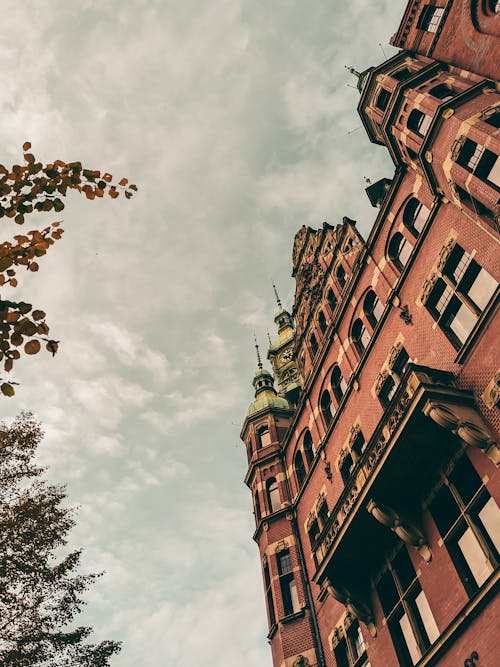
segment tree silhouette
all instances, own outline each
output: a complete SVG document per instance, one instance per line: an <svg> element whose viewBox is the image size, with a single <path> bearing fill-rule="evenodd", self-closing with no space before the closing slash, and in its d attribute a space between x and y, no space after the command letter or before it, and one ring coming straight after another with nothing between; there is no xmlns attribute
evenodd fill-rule
<svg viewBox="0 0 500 667"><path fill-rule="evenodd" d="M14 165L9 169L0 164L0 218L11 219L19 225L24 224L26 216L34 212L61 212L65 207L63 199L70 190L77 190L91 200L104 197L106 193L114 200L122 192L128 200L138 188L124 177L115 185L111 174L84 168L80 162L67 163L61 160L44 165L30 152L31 144L27 141L23 146L25 165ZM38 354L44 342L47 350L54 356L57 351L59 342L48 337L49 327L45 320L46 315L43 310L34 309L30 303L5 300L0 297L0 359L7 374L11 371L16 360L20 358L22 349L28 355ZM41 230L35 230L13 236L13 241L5 241L0 244L0 287L6 285L13 287L18 286L17 266L35 273L39 268L38 261L56 241L60 239L64 231L60 226L59 220ZM3 378L0 382L0 392L6 396L14 396L14 383Z"/></svg>
<svg viewBox="0 0 500 667"><path fill-rule="evenodd" d="M77 550L63 555L67 534L75 524L74 511L63 505L66 495L64 487L49 484L41 478L44 469L34 463L35 453L43 435L39 424L30 413L23 413L9 426L0 423L0 664L4 667L103 667L109 666L109 658L120 650L120 643L105 641L97 645L83 642L93 630L89 627L73 627L73 620L85 603L82 599L83 592L101 575L78 575L81 551Z"/></svg>

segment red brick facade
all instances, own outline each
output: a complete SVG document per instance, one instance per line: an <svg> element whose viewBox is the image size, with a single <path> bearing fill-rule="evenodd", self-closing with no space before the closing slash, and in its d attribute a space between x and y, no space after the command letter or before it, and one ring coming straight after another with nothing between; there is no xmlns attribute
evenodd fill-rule
<svg viewBox="0 0 500 667"><path fill-rule="evenodd" d="M293 271L297 286L292 316L280 306L275 317L280 337L268 348L275 379L260 366L254 382L256 394L241 431L250 463L245 481L252 492L269 623L269 638L275 667L431 665L495 667L500 651L497 628L500 534L500 446L498 315L500 264L498 237L500 182L500 96L497 85L500 50L500 16L492 2L415 2L410 2L392 43L406 49L386 62L361 74L359 111L370 140L388 147L396 166L393 180L373 184L366 190L380 210L369 237L363 241L352 219L316 230L303 227L294 238Z"/></svg>

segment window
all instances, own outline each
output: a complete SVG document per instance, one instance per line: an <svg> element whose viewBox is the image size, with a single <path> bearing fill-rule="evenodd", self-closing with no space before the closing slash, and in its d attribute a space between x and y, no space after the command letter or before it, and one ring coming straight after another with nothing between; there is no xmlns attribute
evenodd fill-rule
<svg viewBox="0 0 500 667"><path fill-rule="evenodd" d="M406 205L403 214L403 224L416 236L418 236L422 230L428 217L430 212L428 208L423 205L417 198L413 197L412 196Z"/></svg>
<svg viewBox="0 0 500 667"><path fill-rule="evenodd" d="M328 304L332 312L332 314L335 309L337 304L337 300L335 295L332 289L330 288L327 293L327 298Z"/></svg>
<svg viewBox="0 0 500 667"><path fill-rule="evenodd" d="M489 11L491 14L500 13L500 0L486 0L486 7Z"/></svg>
<svg viewBox="0 0 500 667"><path fill-rule="evenodd" d="M416 162L416 161L418 157L417 153L408 146L406 144L406 151L409 157L412 162Z"/></svg>
<svg viewBox="0 0 500 667"><path fill-rule="evenodd" d="M327 521L329 517L328 507L326 501L326 499L324 499L321 504L318 510L318 517L321 528L322 530L326 525Z"/></svg>
<svg viewBox="0 0 500 667"><path fill-rule="evenodd" d="M264 566L264 580L266 592L266 596L268 612L269 616L269 625L271 629L276 623L275 611L274 606L271 581L267 562Z"/></svg>
<svg viewBox="0 0 500 667"><path fill-rule="evenodd" d="M256 490L254 496L254 500L255 512L256 520L259 521L261 517L261 512L259 496L257 491Z"/></svg>
<svg viewBox="0 0 500 667"><path fill-rule="evenodd" d="M347 281L346 275L346 271L342 265L339 265L336 270L336 276L338 281L341 288L342 289L345 285Z"/></svg>
<svg viewBox="0 0 500 667"><path fill-rule="evenodd" d="M370 339L370 335L366 329L362 320L359 318L355 320L355 321L352 327L352 339L357 350L360 355L362 355L366 348Z"/></svg>
<svg viewBox="0 0 500 667"><path fill-rule="evenodd" d="M278 553L278 567L283 604L283 608L285 616L300 611L300 607L296 585L293 574L290 551Z"/></svg>
<svg viewBox="0 0 500 667"><path fill-rule="evenodd" d="M308 535L311 546L312 547L313 547L321 531L319 525L318 521L319 520L315 519L310 523L308 530Z"/></svg>
<svg viewBox="0 0 500 667"><path fill-rule="evenodd" d="M500 128L500 111L496 112L492 115L488 116L484 118L484 122L498 129Z"/></svg>
<svg viewBox="0 0 500 667"><path fill-rule="evenodd" d="M430 95L442 101L446 101L453 98L454 92L450 86L446 84L440 84L429 90Z"/></svg>
<svg viewBox="0 0 500 667"><path fill-rule="evenodd" d="M320 311L318 318L318 322L320 330L324 334L327 328L327 323L326 318L323 312L324 311Z"/></svg>
<svg viewBox="0 0 500 667"><path fill-rule="evenodd" d="M426 307L432 316L454 345L458 349L464 344L481 314L497 287L497 283L491 275L486 271L466 252L456 243L445 264L440 277L436 282L426 303Z"/></svg>
<svg viewBox="0 0 500 667"><path fill-rule="evenodd" d="M358 432L351 446L351 450L355 455L358 460L361 457L366 448L367 444L361 431Z"/></svg>
<svg viewBox="0 0 500 667"><path fill-rule="evenodd" d="M308 466L312 463L315 454L313 441L312 438L311 433L307 430L304 436L303 440L303 444L304 452Z"/></svg>
<svg viewBox="0 0 500 667"><path fill-rule="evenodd" d="M423 138L426 134L432 121L432 117L426 114L419 110L415 109L411 111L408 117L407 124L408 129L409 129L417 134Z"/></svg>
<svg viewBox="0 0 500 667"><path fill-rule="evenodd" d="M262 426L258 431L258 447L262 448L267 446L271 444L271 437L269 429L267 426Z"/></svg>
<svg viewBox="0 0 500 667"><path fill-rule="evenodd" d="M394 359L389 359L390 368L382 373L380 376L381 383L377 393L380 400L383 406L387 406L392 399L400 383L401 379L407 368L410 360L409 356L405 348L401 346L399 351L395 348L397 355Z"/></svg>
<svg viewBox="0 0 500 667"><path fill-rule="evenodd" d="M439 632L425 595L421 588L414 568L406 550L403 546L388 565L388 569L379 580L376 589L399 660L399 666L406 667L416 664L427 649L439 636Z"/></svg>
<svg viewBox="0 0 500 667"><path fill-rule="evenodd" d="M384 309L383 305L373 290L369 290L365 297L363 305L363 310L370 325L374 328L379 321Z"/></svg>
<svg viewBox="0 0 500 667"><path fill-rule="evenodd" d="M430 504L429 509L469 596L486 581L499 562L500 536L500 512L494 500L489 494L475 469L464 454Z"/></svg>
<svg viewBox="0 0 500 667"><path fill-rule="evenodd" d="M389 246L389 256L400 271L405 266L413 250L413 246L400 232L396 232L391 239Z"/></svg>
<svg viewBox="0 0 500 667"><path fill-rule="evenodd" d="M367 667L371 667L366 654L366 650L364 641L358 621L355 620L349 628L345 631L345 635L334 649L334 654L337 667Z"/></svg>
<svg viewBox="0 0 500 667"><path fill-rule="evenodd" d="M422 30L433 33L437 32L440 23L444 13L444 8L427 5L423 9L418 20L417 27Z"/></svg>
<svg viewBox="0 0 500 667"><path fill-rule="evenodd" d="M302 485L304 481L306 476L306 472L302 455L299 449L296 453L294 459L294 464L297 481L297 485L299 489Z"/></svg>
<svg viewBox="0 0 500 667"><path fill-rule="evenodd" d="M487 181L500 189L500 161L497 155L483 146L469 139L466 139L457 157L457 163L483 181Z"/></svg>
<svg viewBox="0 0 500 667"><path fill-rule="evenodd" d="M349 479L351 474L355 466L355 463L351 454L349 453L345 456L340 468L340 472L342 479L346 484Z"/></svg>
<svg viewBox="0 0 500 667"><path fill-rule="evenodd" d="M382 88L379 93L376 100L375 105L377 108L383 111L386 109L391 96L390 92L383 88Z"/></svg>
<svg viewBox="0 0 500 667"><path fill-rule="evenodd" d="M328 390L324 390L321 399L321 409L324 420L327 427L331 422L333 417L332 406L332 402L330 394Z"/></svg>
<svg viewBox="0 0 500 667"><path fill-rule="evenodd" d="M344 394L347 387L347 383L346 383L339 366L337 366L332 370L331 381L331 387L335 398L338 404L340 402Z"/></svg>
<svg viewBox="0 0 500 667"><path fill-rule="evenodd" d="M312 333L310 337L310 344L313 358L315 356L318 350L318 343L316 337L314 333Z"/></svg>
<svg viewBox="0 0 500 667"><path fill-rule="evenodd" d="M278 484L275 478L270 478L267 483L268 508L271 513L281 510L281 499Z"/></svg>

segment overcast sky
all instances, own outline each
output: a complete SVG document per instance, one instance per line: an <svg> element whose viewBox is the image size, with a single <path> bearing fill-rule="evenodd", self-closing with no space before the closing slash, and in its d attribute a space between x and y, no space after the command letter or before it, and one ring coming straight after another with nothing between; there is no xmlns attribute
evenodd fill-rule
<svg viewBox="0 0 500 667"><path fill-rule="evenodd" d="M402 0L181 0L69 1L5 3L0 27L1 163L10 164L22 161L21 144L28 139L40 160L76 160L137 182L140 192L132 199L85 201L74 194L62 215L66 234L41 262L39 274L20 275L21 287L2 296L26 300L47 311L52 336L62 341L56 358L43 354L17 363L17 397L0 400L0 417L8 419L23 409L33 409L47 433L40 455L54 480L68 483L70 502L81 506L73 543L84 548L85 567L108 572L90 592L84 621L95 625L97 637L124 640L123 652L113 660L114 667L242 667L271 666L264 601L249 492L242 482L247 464L238 432L252 395L251 382L255 368L253 330L264 346L268 329L274 336L272 278L289 308L294 288L290 274L293 237L300 226L339 222L344 214L356 219L365 234L376 216L364 192L364 177L392 176L393 169L385 150L369 143L356 112L358 94L344 64L362 69L379 62L396 51L386 44L398 26L406 3ZM55 219L31 216L26 231ZM4 221L4 239L17 232Z"/></svg>

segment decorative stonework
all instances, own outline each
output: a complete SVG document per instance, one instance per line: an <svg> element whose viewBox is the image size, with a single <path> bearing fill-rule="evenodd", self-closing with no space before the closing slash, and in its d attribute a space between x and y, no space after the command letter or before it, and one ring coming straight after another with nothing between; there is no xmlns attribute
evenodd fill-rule
<svg viewBox="0 0 500 667"><path fill-rule="evenodd" d="M455 162L458 157L460 151L465 143L466 137L465 135L462 135L454 141L452 145L451 152L451 159Z"/></svg>
<svg viewBox="0 0 500 667"><path fill-rule="evenodd" d="M351 449L353 445L361 430L359 424L356 424L351 427L349 434L348 443L348 445Z"/></svg>
<svg viewBox="0 0 500 667"><path fill-rule="evenodd" d="M275 553L277 553L277 554L288 549L288 542L285 540L280 540L277 544L275 548Z"/></svg>
<svg viewBox="0 0 500 667"><path fill-rule="evenodd" d="M438 273L432 272L429 276L424 283L420 295L420 302L425 305L426 304L435 285L439 277Z"/></svg>
<svg viewBox="0 0 500 667"><path fill-rule="evenodd" d="M389 352L387 364L388 368L392 370L403 347L402 342L399 342L392 346Z"/></svg>
<svg viewBox="0 0 500 667"><path fill-rule="evenodd" d="M384 369L384 371L378 373L376 378L375 387L374 391L377 396L379 395L381 391L385 381L386 381L389 375L388 371Z"/></svg>
<svg viewBox="0 0 500 667"><path fill-rule="evenodd" d="M439 258L437 264L437 270L441 272L444 268L452 252L452 251L456 244L456 239L452 238L441 248L439 254Z"/></svg>
<svg viewBox="0 0 500 667"><path fill-rule="evenodd" d="M295 660L293 663L292 667L309 667L310 665L309 659L303 656L304 655L299 655Z"/></svg>
<svg viewBox="0 0 500 667"><path fill-rule="evenodd" d="M389 507L378 504L372 499L367 504L367 510L377 521L392 531L406 544L417 549L421 556L426 562L430 562L432 558L432 553L424 536L421 530L416 526L407 518L403 519L396 511Z"/></svg>
<svg viewBox="0 0 500 667"><path fill-rule="evenodd" d="M486 387L481 397L484 402L489 409L493 409L500 401L500 371L497 371Z"/></svg>

